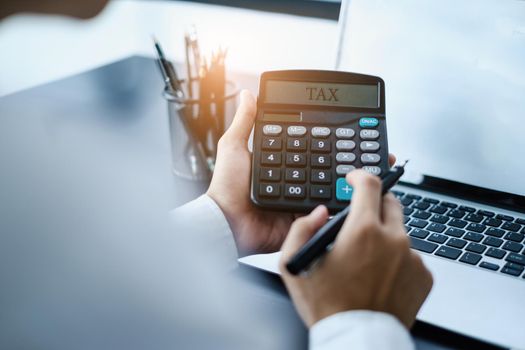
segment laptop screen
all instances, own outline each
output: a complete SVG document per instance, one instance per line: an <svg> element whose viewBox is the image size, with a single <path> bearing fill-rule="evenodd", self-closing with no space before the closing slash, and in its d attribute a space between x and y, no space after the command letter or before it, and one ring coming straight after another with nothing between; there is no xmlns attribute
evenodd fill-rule
<svg viewBox="0 0 525 350"><path fill-rule="evenodd" d="M380 76L385 80L386 94L386 113L390 151L396 154L400 160L410 159L410 171L408 180L417 173L524 196L525 192L525 0L439 0L431 1L409 0L351 0L341 27L338 69Z"/></svg>

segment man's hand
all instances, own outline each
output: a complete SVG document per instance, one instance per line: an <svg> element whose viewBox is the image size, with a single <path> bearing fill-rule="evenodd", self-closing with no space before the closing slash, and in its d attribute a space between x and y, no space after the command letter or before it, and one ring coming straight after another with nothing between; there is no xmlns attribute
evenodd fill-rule
<svg viewBox="0 0 525 350"><path fill-rule="evenodd" d="M300 315L308 327L322 319L339 312L350 310L370 310L386 312L395 316L409 329L412 325L418 311L432 287L432 276L423 264L419 255L409 249L409 243L402 220L403 216L399 202L392 194L388 194L381 199L381 183L379 178L370 175L361 170L357 170L347 175L347 180L354 188L351 213L347 218L336 239L332 250L325 255L307 276L294 276L288 273L285 264L297 251L327 220L328 213L325 207L319 206L309 215L295 221L283 246L280 268L285 283Z"/></svg>
<svg viewBox="0 0 525 350"><path fill-rule="evenodd" d="M219 206L223 212L233 232L239 254L243 255L257 252L258 253L273 252L279 249L295 217L294 214L265 211L257 208L251 203L250 196L251 155L248 149L248 141L256 116L256 102L252 95L244 89L241 93L241 102L232 123L219 142L216 164L212 180L207 193Z"/></svg>

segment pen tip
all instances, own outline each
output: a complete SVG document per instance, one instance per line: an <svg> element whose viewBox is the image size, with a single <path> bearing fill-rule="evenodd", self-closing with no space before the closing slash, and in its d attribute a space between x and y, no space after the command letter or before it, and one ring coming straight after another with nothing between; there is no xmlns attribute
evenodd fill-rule
<svg viewBox="0 0 525 350"><path fill-rule="evenodd" d="M405 167L409 161L409 159L406 159L402 165L400 166Z"/></svg>

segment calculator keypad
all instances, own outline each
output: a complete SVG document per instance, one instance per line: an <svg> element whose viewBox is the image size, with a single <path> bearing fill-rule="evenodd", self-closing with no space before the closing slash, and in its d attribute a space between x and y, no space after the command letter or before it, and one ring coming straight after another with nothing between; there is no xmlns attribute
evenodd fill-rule
<svg viewBox="0 0 525 350"><path fill-rule="evenodd" d="M268 124L262 125L262 134L259 140L261 149L259 161L259 182L258 195L264 198L285 200L299 202L307 200L319 203L337 202L343 204L351 199L353 191L352 187L346 183L345 175L357 168L362 168L369 173L380 176L382 172L382 155L387 151L382 149L381 138L381 130L386 130L378 127L380 121L373 117L362 117L353 127L331 127L311 125L288 125Z"/></svg>

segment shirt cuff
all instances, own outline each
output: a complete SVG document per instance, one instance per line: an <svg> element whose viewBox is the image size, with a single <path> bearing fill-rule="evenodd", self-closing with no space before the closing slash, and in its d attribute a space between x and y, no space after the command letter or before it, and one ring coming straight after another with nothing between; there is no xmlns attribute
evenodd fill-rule
<svg viewBox="0 0 525 350"><path fill-rule="evenodd" d="M232 231L222 211L212 198L204 194L196 199L181 206L175 209L171 212L171 216L175 223L176 231L189 236L192 240L196 240L202 245L209 248L215 252L217 256L237 262L238 253Z"/></svg>
<svg viewBox="0 0 525 350"><path fill-rule="evenodd" d="M408 331L397 318L387 313L365 310L356 310L352 311L341 312L328 317L318 322L311 328L309 337L310 349L315 350L342 349L347 348L363 350L366 349L414 349L414 345Z"/></svg>

